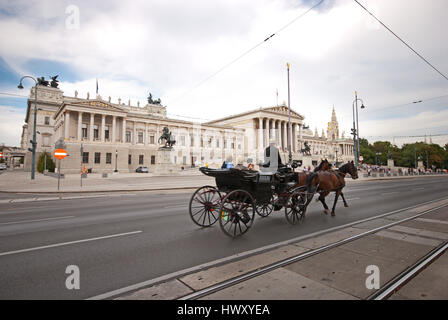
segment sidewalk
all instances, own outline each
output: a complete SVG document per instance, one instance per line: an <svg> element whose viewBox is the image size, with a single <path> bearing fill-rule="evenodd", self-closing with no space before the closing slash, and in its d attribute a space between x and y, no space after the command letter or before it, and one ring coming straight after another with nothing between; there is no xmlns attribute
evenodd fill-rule
<svg viewBox="0 0 448 320"><path fill-rule="evenodd" d="M18 171L7 171L0 173L0 192L23 193L61 193L86 192L88 193L97 192L138 191L165 190L188 189L198 188L205 185L215 185L214 178L204 175L197 170L192 170L180 171L177 175L163 176L155 176L150 173L128 173L108 174L107 178L99 174L89 174L87 178L82 179L82 188L80 175L76 174L66 174L64 178L60 180L60 189L58 192L58 177L48 176L36 172L35 180L30 180L30 172ZM346 179L347 185L367 181L398 179L420 178L442 176L448 177L448 175L433 175L366 177L361 173L359 179L355 180L350 178Z"/></svg>

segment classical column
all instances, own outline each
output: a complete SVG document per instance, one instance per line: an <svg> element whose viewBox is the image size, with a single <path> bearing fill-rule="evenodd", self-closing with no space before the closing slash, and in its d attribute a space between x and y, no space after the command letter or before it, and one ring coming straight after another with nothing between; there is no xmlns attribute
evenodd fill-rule
<svg viewBox="0 0 448 320"><path fill-rule="evenodd" d="M297 125L298 124L294 123L291 125L293 126L292 131L292 152L294 152L294 154L297 150Z"/></svg>
<svg viewBox="0 0 448 320"><path fill-rule="evenodd" d="M258 144L257 148L259 152L263 150L263 120L262 118L258 118L259 125L258 134Z"/></svg>
<svg viewBox="0 0 448 320"><path fill-rule="evenodd" d="M65 113L64 130L65 128L64 137L64 138L68 139L69 138L70 120L70 113L71 112L67 111Z"/></svg>
<svg viewBox="0 0 448 320"><path fill-rule="evenodd" d="M83 137L82 136L82 117L83 113L82 112L78 112L78 120L77 137L79 141L81 141Z"/></svg>
<svg viewBox="0 0 448 320"><path fill-rule="evenodd" d="M94 141L94 113L90 113L90 122L89 133L89 137L90 141Z"/></svg>
<svg viewBox="0 0 448 320"><path fill-rule="evenodd" d="M112 140L111 140L114 144L116 140L116 116L113 116L112 121Z"/></svg>
<svg viewBox="0 0 448 320"><path fill-rule="evenodd" d="M136 125L136 121L133 121L133 131L132 144L136 144L137 142L137 136Z"/></svg>
<svg viewBox="0 0 448 320"><path fill-rule="evenodd" d="M126 118L123 117L122 120L122 143L125 143L126 141Z"/></svg>
<svg viewBox="0 0 448 320"><path fill-rule="evenodd" d="M101 141L104 142L105 140L105 116L104 114L100 115L102 116L101 123Z"/></svg>
<svg viewBox="0 0 448 320"><path fill-rule="evenodd" d="M287 122L283 122L283 146L284 150L287 150L288 146L287 140L288 142L287 135Z"/></svg>
<svg viewBox="0 0 448 320"><path fill-rule="evenodd" d="M269 147L269 140L270 136L269 138L270 127L269 123L270 119L268 118L266 118L266 131L265 136L266 138L265 149L268 145Z"/></svg>
<svg viewBox="0 0 448 320"><path fill-rule="evenodd" d="M144 142L145 146L148 145L148 123L145 122L145 129Z"/></svg>

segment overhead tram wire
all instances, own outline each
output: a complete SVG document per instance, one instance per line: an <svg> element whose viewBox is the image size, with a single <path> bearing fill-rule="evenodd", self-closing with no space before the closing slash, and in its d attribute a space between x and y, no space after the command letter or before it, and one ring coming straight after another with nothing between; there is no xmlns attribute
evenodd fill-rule
<svg viewBox="0 0 448 320"><path fill-rule="evenodd" d="M168 102L172 103L179 100L199 87L209 80L214 77L221 72L257 48L285 29L298 20L314 9L322 4L326 0L320 0L317 4L313 6L303 13L298 16L282 27L263 40L258 43L231 61L226 64L215 72L209 76L202 80L190 89L172 100Z"/></svg>
<svg viewBox="0 0 448 320"><path fill-rule="evenodd" d="M371 107L369 111L375 112L381 110L387 109L391 109L398 108L410 105L421 103L429 101L443 98L448 97L448 94L444 95L429 98L423 99L418 99L414 101L406 103L389 106L381 107L377 108L373 108Z"/></svg>
<svg viewBox="0 0 448 320"><path fill-rule="evenodd" d="M353 0L362 8L376 20L391 33L404 44L419 57L438 73L448 81L448 77L440 71L426 59L396 34L387 26L374 15L367 9L357 0Z"/></svg>

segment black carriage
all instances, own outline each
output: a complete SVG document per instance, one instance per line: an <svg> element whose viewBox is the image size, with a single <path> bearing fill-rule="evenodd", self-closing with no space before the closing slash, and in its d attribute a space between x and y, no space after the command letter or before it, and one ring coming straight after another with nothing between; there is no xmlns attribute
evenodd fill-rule
<svg viewBox="0 0 448 320"><path fill-rule="evenodd" d="M220 227L226 235L233 237L242 235L252 226L255 216L255 212L262 217L268 216L271 212L280 210L284 208L287 221L292 224L296 224L303 219L306 209L312 198L313 194L307 192L306 186L297 187L297 174L290 168L285 167L274 173L235 169L212 169L202 166L199 170L204 174L215 178L216 186L204 186L196 190L191 198L189 209L192 220L198 225L204 227L211 226L219 220Z"/></svg>

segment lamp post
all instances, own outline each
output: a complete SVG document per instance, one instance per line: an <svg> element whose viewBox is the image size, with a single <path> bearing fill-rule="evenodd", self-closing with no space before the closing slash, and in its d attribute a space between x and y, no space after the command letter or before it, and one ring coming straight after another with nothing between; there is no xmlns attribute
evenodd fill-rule
<svg viewBox="0 0 448 320"><path fill-rule="evenodd" d="M289 73L290 65L291 64L287 63L287 68L288 88L288 143L289 161L290 165L292 162L292 153L291 149L292 141L292 132L290 110L290 86Z"/></svg>
<svg viewBox="0 0 448 320"><path fill-rule="evenodd" d="M361 109L365 108L363 101L359 98L357 96L357 91L355 91L355 99L352 104L353 114L353 126L352 131L354 143L354 149L355 163L356 167L358 166L359 162L360 151L359 140L359 131L358 110L358 101L361 101Z"/></svg>
<svg viewBox="0 0 448 320"><path fill-rule="evenodd" d="M117 165L118 150L116 150L115 155L115 168L114 172L118 172Z"/></svg>
<svg viewBox="0 0 448 320"><path fill-rule="evenodd" d="M35 89L34 106L33 135L33 139L29 141L32 143L32 148L27 149L32 152L32 156L31 175L31 180L35 180L35 175L36 153L36 137L37 107L37 87L38 83L36 79L34 77L25 75L21 78L18 87L19 89L23 89L22 80L25 78L29 78L35 81Z"/></svg>
<svg viewBox="0 0 448 320"><path fill-rule="evenodd" d="M338 159L338 149L340 148L336 147L335 151L336 155L336 159L335 163L336 161L336 165L337 167Z"/></svg>

